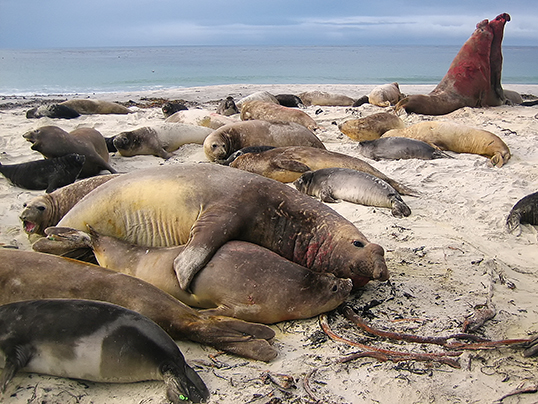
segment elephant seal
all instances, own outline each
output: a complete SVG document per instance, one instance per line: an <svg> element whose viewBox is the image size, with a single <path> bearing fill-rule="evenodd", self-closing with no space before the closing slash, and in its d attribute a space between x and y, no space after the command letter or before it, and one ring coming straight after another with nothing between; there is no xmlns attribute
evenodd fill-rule
<svg viewBox="0 0 538 404"><path fill-rule="evenodd" d="M0 351L5 359L5 363L0 391L4 392L7 385L19 370L30 372L97 382L122 383L152 380L164 380L167 388L166 394L171 403L178 404L188 400L195 403L205 402L209 396L209 391L199 375L187 364L183 355L174 341L166 332L151 320L134 311L105 302L73 299L44 299L11 303L0 307L0 341Z"/></svg>
<svg viewBox="0 0 538 404"><path fill-rule="evenodd" d="M247 150L228 163L232 167L258 174L285 183L293 182L306 172L331 167L342 167L365 172L375 176L387 182L402 194L415 195L414 191L390 178L363 160L345 154L322 149L303 146L289 146L257 151Z"/></svg>
<svg viewBox="0 0 538 404"><path fill-rule="evenodd" d="M202 313L233 317L248 321L270 324L288 320L310 318L334 309L344 302L352 288L352 280L337 278L331 274L316 273L290 261L267 249L254 244L241 241L229 241L218 250L208 263L193 279L188 292L180 288L174 268L174 259L184 250L185 246L163 247L141 247L113 237L101 235L89 228L89 234L80 231L64 228L49 228L47 232L48 238L40 240L40 244L62 244L66 239L66 250L91 247L99 264L103 267L145 280L188 305L208 309Z"/></svg>
<svg viewBox="0 0 538 404"><path fill-rule="evenodd" d="M381 85L374 88L368 95L368 102L371 104L382 107L387 107L392 105L396 105L404 96L400 91L399 85L397 82L393 82L393 83Z"/></svg>
<svg viewBox="0 0 538 404"><path fill-rule="evenodd" d="M85 299L109 302L140 313L156 322L175 340L189 340L211 346L238 355L259 360L268 361L276 358L277 352L268 342L275 334L271 328L260 324L250 323L228 317L205 315L191 308L152 285L139 279L94 265L67 258L30 251L23 251L0 248L0 304L36 299L54 298Z"/></svg>
<svg viewBox="0 0 538 404"><path fill-rule="evenodd" d="M505 98L501 83L502 56L501 45L504 27L510 16L504 12L490 22L486 19L478 23L475 30L471 36L464 44L452 62L447 73L433 91L426 95L421 94L411 95L400 101L397 105L397 109L403 108L409 113L416 113L430 115L443 115L465 106L474 107L496 106L505 103Z"/></svg>
<svg viewBox="0 0 538 404"><path fill-rule="evenodd" d="M305 127L296 123L272 122L260 120L253 120L251 121L245 121L223 126L212 133L206 138L203 145L205 154L210 161L221 160L227 159L231 154L243 148L251 146L291 146L300 145L313 147L325 150L325 146L317 136Z"/></svg>
<svg viewBox="0 0 538 404"><path fill-rule="evenodd" d="M23 188L33 190L45 190L49 193L60 187L73 183L77 178L81 172L85 161L85 156L78 154L73 153L63 156L50 159L45 159L10 165L2 165L0 162L0 173L6 177L13 185Z"/></svg>
<svg viewBox="0 0 538 404"><path fill-rule="evenodd" d="M275 95L275 97L278 101L280 105L287 107L303 107L305 106L299 96L292 94L277 94L279 95Z"/></svg>
<svg viewBox="0 0 538 404"><path fill-rule="evenodd" d="M349 119L339 124L338 127L341 132L353 140L360 141L372 140L380 138L386 131L393 129L401 129L405 128L405 123L396 115L392 113L382 112L366 116L366 117L355 119Z"/></svg>
<svg viewBox="0 0 538 404"><path fill-rule="evenodd" d="M109 154L104 137L97 130L90 128L82 128L76 129L68 133L62 129L56 126L44 126L37 129L25 133L23 137L32 144L31 149L39 152L48 158L60 157L67 154L75 153L84 155L86 159L80 175L80 179L96 175L103 170L107 170L114 174L116 171L109 163Z"/></svg>
<svg viewBox="0 0 538 404"><path fill-rule="evenodd" d="M29 235L35 234L44 236L46 227L55 226L64 215L82 198L98 186L115 177L121 174L110 174L108 175L101 175L81 180L57 189L53 192L38 196L28 202L23 204L23 209L20 215L24 231Z"/></svg>
<svg viewBox="0 0 538 404"><path fill-rule="evenodd" d="M295 123L299 124L310 130L318 128L317 123L306 113L298 109L285 107L279 104L270 103L261 101L251 101L244 103L241 109L241 118L243 121L252 120L262 120L274 122Z"/></svg>
<svg viewBox="0 0 538 404"><path fill-rule="evenodd" d="M205 109L193 109L189 110L176 112L165 120L166 123L179 123L188 124L192 126L200 126L210 128L214 130L231 123L239 122L239 120L231 117L222 115Z"/></svg>
<svg viewBox="0 0 538 404"><path fill-rule="evenodd" d="M188 110L188 109L183 103L177 102L167 102L162 105L161 109L165 118L169 117L175 113L182 110Z"/></svg>
<svg viewBox="0 0 538 404"><path fill-rule="evenodd" d="M351 106L354 104L355 100L345 95L325 92L315 90L317 91L309 91L298 94L298 97L302 100L304 105L307 106L317 105L320 106Z"/></svg>
<svg viewBox="0 0 538 404"><path fill-rule="evenodd" d="M324 202L335 202L342 200L362 205L392 208L393 217L406 217L410 215L411 211L394 188L384 181L372 175L362 172L345 168L327 168L318 170L307 172L294 182L295 187L301 192L313 196L317 197Z"/></svg>
<svg viewBox="0 0 538 404"><path fill-rule="evenodd" d="M358 151L365 157L375 160L387 159L391 160L404 159L417 159L428 160L440 158L452 158L452 157L427 143L419 140L400 137L388 137L373 140L363 141L358 144Z"/></svg>
<svg viewBox="0 0 538 404"><path fill-rule="evenodd" d="M236 105L234 100L233 97L229 96L228 97L220 102L219 105L216 110L216 113L221 115L228 116L239 114L239 109Z"/></svg>
<svg viewBox="0 0 538 404"><path fill-rule="evenodd" d="M262 101L270 103L279 104L279 103L275 96L270 93L266 91L258 91L240 99L236 104L236 105L240 111L241 110L243 105L248 102L253 101Z"/></svg>
<svg viewBox="0 0 538 404"><path fill-rule="evenodd" d="M63 217L57 226L86 231L88 225L101 234L116 237L141 246L160 247L186 244L184 250L174 259L174 266L181 289L186 290L197 272L203 268L222 245L231 240L248 241L270 249L285 258L316 272L332 273L338 277L352 279L355 286L362 286L371 279L385 280L389 277L382 247L369 241L352 223L324 204L298 192L285 184L254 174L224 166L212 164L182 164L145 169L122 175L103 184L80 201Z"/></svg>
<svg viewBox="0 0 538 404"><path fill-rule="evenodd" d="M26 112L26 118L30 119L35 118L40 118L44 117L55 118L71 119L79 117L80 115L77 111L65 105L57 104L51 104L47 105L43 105L31 109Z"/></svg>
<svg viewBox="0 0 538 404"><path fill-rule="evenodd" d="M526 196L521 199L514 205L509 214L506 221L507 228L509 232L518 235L521 233L521 223L527 223L533 225L538 225L538 192L535 192Z"/></svg>
<svg viewBox="0 0 538 404"><path fill-rule="evenodd" d="M488 131L474 128L464 125L450 122L436 121L425 121L413 125L404 129L394 129L385 133L382 137L404 137L411 138L423 141L442 150L447 150L459 153L471 153L489 157L492 165L498 167L502 167L511 157L510 151L507 145L496 135Z"/></svg>
<svg viewBox="0 0 538 404"><path fill-rule="evenodd" d="M58 105L63 105L73 109L82 115L101 114L127 114L131 112L129 109L117 103L106 101L101 100L83 99L73 99L62 102Z"/></svg>
<svg viewBox="0 0 538 404"><path fill-rule="evenodd" d="M165 123L158 125L141 127L131 131L125 131L120 133L114 137L113 143L118 152L125 157L129 157L137 155L152 155L167 159L173 156L173 152L183 145L189 143L203 144L206 137L213 132L210 128L180 123Z"/></svg>

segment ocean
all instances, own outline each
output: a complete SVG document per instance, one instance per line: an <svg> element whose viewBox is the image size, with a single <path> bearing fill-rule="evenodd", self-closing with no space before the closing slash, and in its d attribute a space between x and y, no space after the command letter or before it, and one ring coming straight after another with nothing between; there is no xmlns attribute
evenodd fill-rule
<svg viewBox="0 0 538 404"><path fill-rule="evenodd" d="M303 46L180 46L174 47L82 48L23 50L0 49L0 95L66 94L116 92L166 89L170 88L242 83L251 84L382 84L395 81L401 84L437 84L445 74L461 46ZM538 47L503 47L504 60L502 82L506 84L538 84Z"/></svg>

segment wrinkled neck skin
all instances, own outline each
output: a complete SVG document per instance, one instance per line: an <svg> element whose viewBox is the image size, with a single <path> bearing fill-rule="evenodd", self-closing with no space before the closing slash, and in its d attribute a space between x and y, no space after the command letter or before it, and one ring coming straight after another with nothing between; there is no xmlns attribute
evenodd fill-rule
<svg viewBox="0 0 538 404"><path fill-rule="evenodd" d="M494 106L503 104L505 101L504 93L501 82L502 66L503 62L502 49L502 43L505 23L510 21L510 16L504 12L498 16L488 24L493 34L493 39L491 44L490 59L491 88L488 97L488 105Z"/></svg>

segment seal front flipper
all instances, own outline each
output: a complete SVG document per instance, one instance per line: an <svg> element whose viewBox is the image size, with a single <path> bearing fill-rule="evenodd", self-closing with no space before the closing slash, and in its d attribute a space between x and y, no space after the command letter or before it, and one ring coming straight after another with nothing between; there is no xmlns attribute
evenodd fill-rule
<svg viewBox="0 0 538 404"><path fill-rule="evenodd" d="M274 163L275 167L293 172L304 173L311 170L312 169L305 164L301 162L295 160L287 159L277 158L275 162Z"/></svg>
<svg viewBox="0 0 538 404"><path fill-rule="evenodd" d="M1 393L5 392L6 386L12 379L17 372L28 364L33 352L32 348L28 345L15 345L9 349L1 348L5 356L5 363L4 368L0 377L0 391Z"/></svg>

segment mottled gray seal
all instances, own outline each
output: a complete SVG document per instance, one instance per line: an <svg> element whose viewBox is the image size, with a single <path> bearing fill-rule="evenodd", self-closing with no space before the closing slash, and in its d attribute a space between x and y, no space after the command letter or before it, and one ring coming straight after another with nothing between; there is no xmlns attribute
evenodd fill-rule
<svg viewBox="0 0 538 404"><path fill-rule="evenodd" d="M507 218L506 223L508 231L517 235L521 234L521 223L527 223L533 225L538 225L538 192L535 192L524 197L517 202L512 208Z"/></svg>
<svg viewBox="0 0 538 404"><path fill-rule="evenodd" d="M64 215L82 198L98 186L115 177L121 174L110 174L108 175L101 175L84 179L62 187L48 194L37 196L28 202L23 204L23 209L19 217L20 217L25 232L29 235L35 234L44 236L46 227L55 226Z"/></svg>
<svg viewBox="0 0 538 404"><path fill-rule="evenodd" d="M298 192L285 184L254 174L224 166L211 164L183 164L151 168L122 175L100 186L73 207L58 223L58 227L67 227L85 231L89 225L101 234L116 237L142 246L157 247L187 244L174 261L174 268L182 288L187 289L195 274L203 268L221 246L231 240L244 240L263 246L296 263L317 272L332 273L339 277L352 279L355 286L364 284L372 279L385 280L389 277L382 247L369 241L352 223L324 204Z"/></svg>
<svg viewBox="0 0 538 404"><path fill-rule="evenodd" d="M46 105L42 105L31 109L26 112L26 116L28 119L37 118L47 117L52 118L56 118L71 119L79 117L80 115L77 111L65 105L57 104L50 104Z"/></svg>
<svg viewBox="0 0 538 404"><path fill-rule="evenodd" d="M415 113L431 115L443 115L466 106L473 107L496 106L505 103L506 99L501 84L502 58L501 43L502 43L504 26L510 19L509 14L503 13L490 22L486 19L478 23L470 38L466 41L452 62L447 72L439 84L427 95L421 94L411 95L401 100L397 105L397 109L403 108L409 113Z"/></svg>
<svg viewBox="0 0 538 404"><path fill-rule="evenodd" d="M228 97L220 102L219 105L216 110L216 113L219 114L226 116L234 115L235 114L239 114L240 111L236 105L234 100L232 96L228 96Z"/></svg>
<svg viewBox="0 0 538 404"><path fill-rule="evenodd" d="M304 105L307 106L317 105L320 106L351 106L354 104L355 100L352 98L342 94L331 93L322 91L315 90L313 91L308 91L298 94L299 98L302 100Z"/></svg>
<svg viewBox="0 0 538 404"><path fill-rule="evenodd" d="M23 188L33 190L46 190L47 193L51 192L60 187L73 183L77 178L81 172L85 161L85 156L78 154L72 153L64 156L48 159L44 159L22 163L7 165L0 164L0 173L6 177L13 185Z"/></svg>
<svg viewBox="0 0 538 404"><path fill-rule="evenodd" d="M386 132L382 137L405 137L423 141L442 150L447 150L459 153L470 153L485 156L489 158L492 165L498 167L502 167L511 157L510 151L508 147L501 138L489 131L474 128L464 125L451 122L439 121L425 121L410 126L404 129L394 129Z"/></svg>
<svg viewBox="0 0 538 404"><path fill-rule="evenodd" d="M290 261L273 252L255 244L239 241L229 241L218 250L208 263L192 280L189 291L181 290L174 268L174 259L184 250L185 246L169 247L140 247L116 238L101 235L90 229L90 234L71 229L54 227L47 230L48 238L39 241L40 245L57 243L66 245L66 251L74 248L91 247L100 266L142 279L163 290L188 305L208 309L204 313L234 317L249 321L269 324L289 320L309 318L334 309L344 302L352 288L351 280L338 278L331 274L316 273Z"/></svg>
<svg viewBox="0 0 538 404"><path fill-rule="evenodd" d="M410 208L406 205L397 191L387 183L379 178L366 173L345 168L327 168L305 173L293 183L298 190L312 196L314 196L325 202L335 202L342 200L363 205L391 208L393 216L398 217L410 216L411 212Z"/></svg>
<svg viewBox="0 0 538 404"><path fill-rule="evenodd" d="M377 139L390 129L400 129L405 128L405 123L396 115L392 113L382 112L381 113L377 113L361 118L355 118L349 119L339 124L338 127L341 132L350 138L357 141L361 141Z"/></svg>
<svg viewBox="0 0 538 404"><path fill-rule="evenodd" d="M292 122L302 125L308 129L311 130L318 128L317 122L306 113L298 109L285 107L279 104L270 103L262 101L250 101L243 104L241 108L241 118L243 121L252 120L262 120L274 122Z"/></svg>
<svg viewBox="0 0 538 404"><path fill-rule="evenodd" d="M186 362L183 355L176 344L166 332L151 320L134 311L112 304L98 301L71 299L46 299L11 303L0 307L0 351L5 359L0 391L4 392L7 384L19 370L56 376L88 380L96 382L121 383L151 380L165 380L167 398L174 404L187 401L197 403L206 401L209 396L209 391L200 377Z"/></svg>
<svg viewBox="0 0 538 404"><path fill-rule="evenodd" d="M280 122L272 122L260 120L252 120L226 125L218 129L209 135L204 142L204 151L207 157L211 161L227 159L234 152L246 147L255 146L294 146L299 145L325 149L324 145L318 137L308 129L299 124L290 122L286 123Z"/></svg>
<svg viewBox="0 0 538 404"><path fill-rule="evenodd" d="M419 140L409 138L397 137L386 137L367 141L363 141L358 144L358 151L364 156L373 160L388 159L392 160L403 159L419 159L428 160L440 158L452 158L452 157L427 143Z"/></svg>
<svg viewBox="0 0 538 404"><path fill-rule="evenodd" d="M191 125L182 123L163 123L159 125L141 127L130 131L125 131L120 133L114 137L113 143L118 152L125 157L129 157L137 155L152 155L167 159L173 156L172 152L177 150L183 145L190 143L202 144L207 136L212 133L212 129L200 126Z"/></svg>
<svg viewBox="0 0 538 404"><path fill-rule="evenodd" d="M403 95L400 91L399 85L397 82L393 82L393 83L381 85L374 88L368 95L368 103L382 107L387 107L392 105L396 105L403 97Z"/></svg>
<svg viewBox="0 0 538 404"><path fill-rule="evenodd" d="M35 130L29 131L22 136L32 144L31 149L39 152L47 158L61 157L61 156L72 153L82 154L86 157L84 165L79 178L84 178L99 174L100 171L107 170L112 173L116 173L115 169L109 164L109 154L105 139L97 130L90 128L82 128L76 129L68 133L62 129L56 126L44 126Z"/></svg>
<svg viewBox="0 0 538 404"><path fill-rule="evenodd" d="M53 298L84 299L109 302L135 311L151 319L161 326L175 340L190 340L238 355L259 360L268 361L276 358L277 352L268 342L275 334L271 327L222 316L203 315L147 282L94 265L75 260L37 252L6 249L0 248L0 304L36 299Z"/></svg>
<svg viewBox="0 0 538 404"><path fill-rule="evenodd" d="M234 160L227 163L232 167L258 174L285 183L293 182L306 172L331 167L342 167L365 172L375 176L387 182L401 194L415 195L416 192L388 177L365 161L361 159L341 153L305 146L290 146L259 150L240 149L245 151L236 156Z"/></svg>
<svg viewBox="0 0 538 404"><path fill-rule="evenodd" d="M82 115L101 114L127 114L131 112L129 109L117 103L108 101L88 99L71 99L58 104L70 107Z"/></svg>

